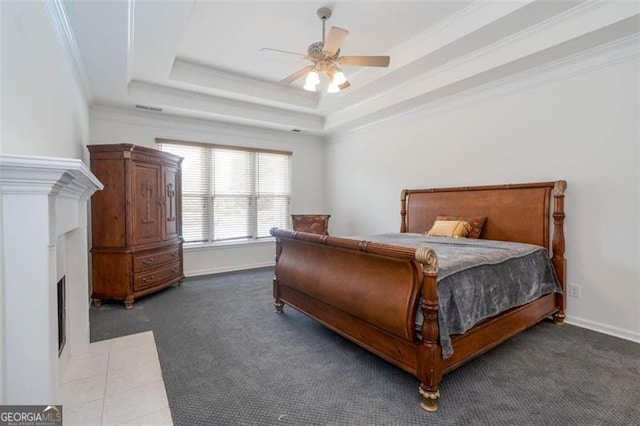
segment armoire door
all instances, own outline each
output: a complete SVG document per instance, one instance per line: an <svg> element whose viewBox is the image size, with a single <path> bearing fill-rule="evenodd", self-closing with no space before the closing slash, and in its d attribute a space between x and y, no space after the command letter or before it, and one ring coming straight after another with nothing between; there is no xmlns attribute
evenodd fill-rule
<svg viewBox="0 0 640 426"><path fill-rule="evenodd" d="M134 245L158 242L162 240L162 205L164 196L161 185L162 179L161 166L155 164L140 162L132 162L132 199L133 203L132 213L132 239Z"/></svg>
<svg viewBox="0 0 640 426"><path fill-rule="evenodd" d="M179 203L180 193L179 185L181 184L178 177L178 169L173 167L164 167L164 178L163 182L164 198L164 214L163 239L166 240L179 237L180 221Z"/></svg>

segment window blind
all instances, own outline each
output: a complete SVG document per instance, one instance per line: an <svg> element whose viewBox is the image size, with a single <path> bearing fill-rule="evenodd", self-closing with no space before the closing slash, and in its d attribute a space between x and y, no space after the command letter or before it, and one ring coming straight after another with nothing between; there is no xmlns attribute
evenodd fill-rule
<svg viewBox="0 0 640 426"><path fill-rule="evenodd" d="M290 153L229 146L201 144L157 139L158 145L161 150L173 153L183 157L182 174L182 207L183 237L186 242L199 242L203 243L221 241L255 239L269 237L269 230L273 227L288 227L290 215L291 179Z"/></svg>

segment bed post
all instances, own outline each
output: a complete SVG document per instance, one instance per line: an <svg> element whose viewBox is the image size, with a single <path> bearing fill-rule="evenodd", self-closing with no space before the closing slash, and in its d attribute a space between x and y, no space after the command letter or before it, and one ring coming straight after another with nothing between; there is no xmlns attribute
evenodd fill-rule
<svg viewBox="0 0 640 426"><path fill-rule="evenodd" d="M275 262L276 266L274 274L273 283L273 287L274 307L276 313L282 314L283 312L284 303L280 300L279 293L279 283L277 275L277 268L279 259L282 251L282 247L280 239L276 237L276 249ZM270 232L274 236L274 231L278 228L272 228Z"/></svg>
<svg viewBox="0 0 640 426"><path fill-rule="evenodd" d="M401 208L400 212L401 216L401 223L400 232L402 233L406 233L407 231L406 220L406 199L408 195L408 190L404 188L401 192Z"/></svg>
<svg viewBox="0 0 640 426"><path fill-rule="evenodd" d="M565 251L564 222L565 215L564 210L564 202L565 192L567 184L564 180L556 181L553 190L554 204L554 209L553 213L554 227L552 243L552 258L551 260L562 288L562 294L556 292L556 304L558 311L553 316L554 323L560 325L564 324L565 314L566 275L566 260L564 256Z"/></svg>
<svg viewBox="0 0 640 426"><path fill-rule="evenodd" d="M418 346L417 357L418 377L421 382L419 389L421 397L421 407L430 412L437 411L437 400L440 395L438 388L442 378L441 357L441 349L438 343L439 330L438 325L438 310L437 281L438 265L435 251L427 247L421 247L416 250L415 258L423 267L423 300L421 308L423 313L423 323L421 329L422 341Z"/></svg>

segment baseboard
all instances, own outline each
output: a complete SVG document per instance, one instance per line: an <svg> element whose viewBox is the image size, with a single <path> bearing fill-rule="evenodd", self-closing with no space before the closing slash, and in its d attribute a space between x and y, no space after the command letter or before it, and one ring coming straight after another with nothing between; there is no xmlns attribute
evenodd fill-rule
<svg viewBox="0 0 640 426"><path fill-rule="evenodd" d="M598 332L638 343L640 343L640 332L630 330L616 327L598 322L581 318L571 316L567 316L565 320L566 323Z"/></svg>
<svg viewBox="0 0 640 426"><path fill-rule="evenodd" d="M186 271L184 273L187 278L192 277L230 272L244 270L254 269L267 267L271 267L275 266L275 261L268 262L258 263L253 264L237 265L203 269Z"/></svg>

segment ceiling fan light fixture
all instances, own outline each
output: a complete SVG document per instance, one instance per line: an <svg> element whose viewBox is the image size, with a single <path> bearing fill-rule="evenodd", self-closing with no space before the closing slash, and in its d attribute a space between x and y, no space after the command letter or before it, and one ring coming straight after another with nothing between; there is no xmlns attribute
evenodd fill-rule
<svg viewBox="0 0 640 426"><path fill-rule="evenodd" d="M346 82L348 80L347 79L342 72L343 71L337 71L333 76L332 83L338 86Z"/></svg>
<svg viewBox="0 0 640 426"><path fill-rule="evenodd" d="M305 83L305 86L304 84L303 89L311 92L315 92L317 91L316 84L312 83L307 80Z"/></svg>
<svg viewBox="0 0 640 426"><path fill-rule="evenodd" d="M305 86L310 85L314 85L314 86L320 83L319 73L315 70L311 70L313 71L310 71L306 78L306 82ZM314 90L315 92L315 87Z"/></svg>
<svg viewBox="0 0 640 426"><path fill-rule="evenodd" d="M333 82L332 82L328 85L327 89L327 93L336 93L340 92L340 89L338 85Z"/></svg>

